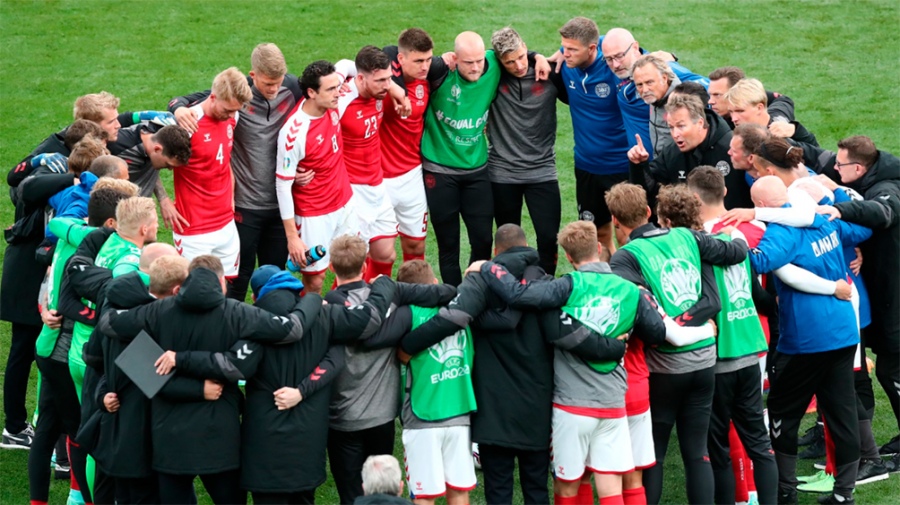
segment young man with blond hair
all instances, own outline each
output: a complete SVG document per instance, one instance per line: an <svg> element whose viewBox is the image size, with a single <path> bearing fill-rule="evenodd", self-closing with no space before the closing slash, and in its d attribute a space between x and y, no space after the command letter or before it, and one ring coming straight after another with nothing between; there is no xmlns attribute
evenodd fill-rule
<svg viewBox="0 0 900 505"><path fill-rule="evenodd" d="M773 136L790 139L795 141L818 146L817 138L796 120L785 121L776 119L768 112L768 95L759 79L745 78L739 81L724 94L723 101L727 104L730 118L736 127L744 123L751 123L766 127Z"/></svg>
<svg viewBox="0 0 900 505"><path fill-rule="evenodd" d="M180 254L189 259L205 254L213 254L222 261L227 279L232 279L238 275L240 243L234 220L234 181L231 168L231 156L234 140L234 129L239 119L238 113L252 99L252 93L244 75L234 66L215 76L209 97L190 109L199 117L198 128L191 137L191 155L187 164L174 169L174 183L177 211L188 223L180 230L173 231L173 240Z"/></svg>
<svg viewBox="0 0 900 505"><path fill-rule="evenodd" d="M229 296L242 301L246 295L250 277L257 262L261 266L270 264L283 268L288 254L287 243L278 209L274 179L276 165L276 146L279 130L302 96L298 76L288 73L284 56L276 44L262 43L254 48L250 56L251 69L247 77L253 97L241 114L241 121L235 126L232 159L232 169L235 181L234 190L235 222L240 242L240 255L242 259L237 276L231 283ZM197 119L191 108L209 95L209 90L174 98L168 105L181 126L192 132L197 130Z"/></svg>

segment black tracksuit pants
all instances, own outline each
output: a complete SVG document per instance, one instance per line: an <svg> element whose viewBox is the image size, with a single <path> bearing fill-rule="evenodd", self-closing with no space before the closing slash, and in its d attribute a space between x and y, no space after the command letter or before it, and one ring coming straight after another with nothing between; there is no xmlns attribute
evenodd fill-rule
<svg viewBox="0 0 900 505"><path fill-rule="evenodd" d="M12 322L11 343L4 375L3 396L3 403L5 419L5 429L12 434L16 434L25 429L27 425L26 398L30 373L35 354L35 344L42 327L38 325L32 325Z"/></svg>
<svg viewBox="0 0 900 505"><path fill-rule="evenodd" d="M757 363L732 372L715 374L715 391L709 428L708 447L715 483L715 504L733 503L735 494L735 484L730 455L729 430L732 421L748 455L753 463L753 472L760 504L767 505L776 503L778 475L774 455L764 419L760 375L760 370Z"/></svg>
<svg viewBox="0 0 900 505"><path fill-rule="evenodd" d="M367 429L349 432L330 429L328 436L328 453L331 471L342 504L351 504L359 497L363 495L361 470L365 461L370 455L393 454L395 435L395 422L392 420L387 423Z"/></svg>
<svg viewBox="0 0 900 505"><path fill-rule="evenodd" d="M555 275L557 263L557 234L560 228L561 218L561 201L558 181L546 181L548 182L518 184L492 183L495 221L498 229L501 225L511 223L521 226L523 197L527 205L530 217L535 229L537 246L541 266L549 275Z"/></svg>
<svg viewBox="0 0 900 505"><path fill-rule="evenodd" d="M229 285L228 297L241 301L245 299L251 275L259 262L259 266L272 264L284 270L288 254L286 237L278 209L264 210L241 208L235 208L235 223L240 241L240 263L237 277Z"/></svg>
<svg viewBox="0 0 900 505"><path fill-rule="evenodd" d="M853 361L856 345L819 353L792 355L780 354L775 365L776 374L768 397L769 429L778 464L779 486L783 492L797 487L796 477L797 433L802 419L813 395L816 395L818 407L823 414L835 445L836 477L834 492L849 498L854 488L860 453L858 415L853 373Z"/></svg>
<svg viewBox="0 0 900 505"><path fill-rule="evenodd" d="M714 367L681 374L670 374L650 373L649 379L651 412L656 459L656 464L643 472L643 480L648 504L654 505L659 503L662 495L664 462L672 428L676 427L685 473L688 502L692 504L712 504L714 499L713 474L707 451L708 431L711 414L715 382Z"/></svg>
<svg viewBox="0 0 900 505"><path fill-rule="evenodd" d="M217 505L247 504L247 492L240 489L240 471L236 469L219 473L199 475L200 479L213 502ZM165 505L170 504L175 505L196 503L196 496L194 492L194 479L197 475L180 475L160 473L158 475L160 504Z"/></svg>
<svg viewBox="0 0 900 505"><path fill-rule="evenodd" d="M524 500L528 504L549 504L549 496L547 482L549 471L550 455L549 450L525 450L486 444L479 444L479 451L484 479L485 493L485 501L490 504L513 504L514 470L517 459L519 468L519 478Z"/></svg>
<svg viewBox="0 0 900 505"><path fill-rule="evenodd" d="M484 168L472 173L456 174L443 174L423 170L426 196L430 216L438 247L441 277L443 282L457 286L462 282L462 271L460 267L460 216L465 223L471 252L469 262L490 259L493 236L493 214L494 210L492 192L487 170Z"/></svg>

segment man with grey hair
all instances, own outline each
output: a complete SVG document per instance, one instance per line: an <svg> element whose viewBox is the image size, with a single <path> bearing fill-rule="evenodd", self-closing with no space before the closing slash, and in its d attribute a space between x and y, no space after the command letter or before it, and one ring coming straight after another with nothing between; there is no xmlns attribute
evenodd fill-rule
<svg viewBox="0 0 900 505"><path fill-rule="evenodd" d="M561 206L554 147L556 135L556 99L567 94L559 74L552 72L549 81L537 81L534 59L519 34L510 26L493 33L491 44L502 68L497 95L491 106L487 130L491 145L487 163L494 201L494 217L497 227L510 223L521 225L523 197L527 205L535 230L541 267L551 275L555 274L557 249L556 234L560 227Z"/></svg>
<svg viewBox="0 0 900 505"><path fill-rule="evenodd" d="M658 157L663 148L673 143L666 117L665 106L669 96L673 90L681 81L665 61L651 55L646 55L639 58L632 67L631 72L632 79L638 95L650 108L649 132L653 150L653 158Z"/></svg>
<svg viewBox="0 0 900 505"><path fill-rule="evenodd" d="M362 481L365 495L357 498L354 502L355 505L398 504L409 504L410 502L401 497L404 487L399 463L391 454L368 456L362 468Z"/></svg>

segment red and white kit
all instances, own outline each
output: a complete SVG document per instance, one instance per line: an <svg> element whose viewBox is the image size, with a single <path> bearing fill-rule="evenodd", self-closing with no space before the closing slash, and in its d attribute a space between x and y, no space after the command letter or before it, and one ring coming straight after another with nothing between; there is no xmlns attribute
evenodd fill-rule
<svg viewBox="0 0 900 505"><path fill-rule="evenodd" d="M191 157L186 165L174 169L175 208L189 223L181 233L173 233L174 242L179 254L188 259L205 254L211 254L222 260L226 277L234 277L238 273L240 244L234 222L233 199L233 176L231 170L231 159L234 129L238 120L238 114L224 121L218 121L204 113L200 104L191 108L198 118L198 128L191 138Z"/></svg>

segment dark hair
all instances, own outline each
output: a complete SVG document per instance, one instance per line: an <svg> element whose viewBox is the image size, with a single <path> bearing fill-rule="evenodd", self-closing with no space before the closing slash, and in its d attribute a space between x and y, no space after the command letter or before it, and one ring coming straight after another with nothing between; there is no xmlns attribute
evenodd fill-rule
<svg viewBox="0 0 900 505"><path fill-rule="evenodd" d="M359 50L355 58L355 64L358 72L370 73L379 70L390 69L390 58L380 49L373 45L368 45Z"/></svg>
<svg viewBox="0 0 900 505"><path fill-rule="evenodd" d="M499 226L495 234L494 245L498 253L506 251L512 247L521 246L526 246L527 242L524 230L518 225L510 223Z"/></svg>
<svg viewBox="0 0 900 505"><path fill-rule="evenodd" d="M173 158L182 165L186 165L190 159L191 153L191 136L186 130L176 125L170 125L162 128L155 133L152 137L153 141L159 143L162 147L162 155L168 158Z"/></svg>
<svg viewBox="0 0 900 505"><path fill-rule="evenodd" d="M715 70L709 74L709 80L711 81L726 78L728 81L730 87L734 86L737 82L746 77L744 71L738 67L732 66L725 66L727 67L722 67Z"/></svg>
<svg viewBox="0 0 900 505"><path fill-rule="evenodd" d="M222 277L224 276L224 268L220 259L215 256L207 254L208 255L201 255L194 258L189 264L188 271L192 272L197 269L204 268L213 271L217 276Z"/></svg>
<svg viewBox="0 0 900 505"><path fill-rule="evenodd" d="M397 281L414 284L432 284L435 278L434 273L430 265L425 260L411 260L401 264L398 270Z"/></svg>
<svg viewBox="0 0 900 505"><path fill-rule="evenodd" d="M869 137L856 135L840 140L837 145L839 149L844 149L848 151L848 157L849 161L861 164L868 170L878 160L878 151L873 141Z"/></svg>
<svg viewBox="0 0 900 505"><path fill-rule="evenodd" d="M101 227L108 219L116 217L116 209L118 202L132 196L112 188L100 188L91 192L88 204L88 226Z"/></svg>
<svg viewBox="0 0 900 505"><path fill-rule="evenodd" d="M687 181L687 186L692 192L696 193L702 202L708 205L714 205L723 203L726 189L724 177L720 171L714 167L707 165L703 165L695 168L688 174Z"/></svg>
<svg viewBox="0 0 900 505"><path fill-rule="evenodd" d="M105 142L108 138L108 133L99 126L96 122L84 119L78 119L71 124L66 130L64 136L64 142L67 148L71 151L77 143L83 139L87 135L91 135Z"/></svg>
<svg viewBox="0 0 900 505"><path fill-rule="evenodd" d="M657 213L661 224L664 219L671 221L671 226L693 229L702 229L702 224L700 218L700 202L685 185L669 185L661 187L657 199Z"/></svg>
<svg viewBox="0 0 900 505"><path fill-rule="evenodd" d="M419 28L410 28L401 32L398 41L398 47L400 51L405 52L415 51L416 52L425 52L433 50L434 45L432 40L428 33Z"/></svg>
<svg viewBox="0 0 900 505"><path fill-rule="evenodd" d="M754 152L757 155L766 163L782 170L792 170L799 164L803 162L803 151L802 147L790 145L785 139L770 136L762 142Z"/></svg>
<svg viewBox="0 0 900 505"><path fill-rule="evenodd" d="M334 65L326 60L317 60L307 66L304 70L300 79L300 85L305 97L309 98L308 90L319 91L320 83L321 78L336 72Z"/></svg>
<svg viewBox="0 0 900 505"><path fill-rule="evenodd" d="M703 87L700 83L693 81L687 81L679 84L674 87L672 93L687 95L692 95L698 97L702 102L704 107L708 107L709 101L709 94L706 88Z"/></svg>
<svg viewBox="0 0 900 505"><path fill-rule="evenodd" d="M99 178L104 177L110 177L116 175L123 165L127 168L127 163L122 159L112 155L101 155L93 160L89 166L88 171L95 175Z"/></svg>
<svg viewBox="0 0 900 505"><path fill-rule="evenodd" d="M769 136L768 130L761 125L753 123L743 123L736 126L733 132L733 136L737 136L741 138L742 146L745 154L755 154L759 147Z"/></svg>

